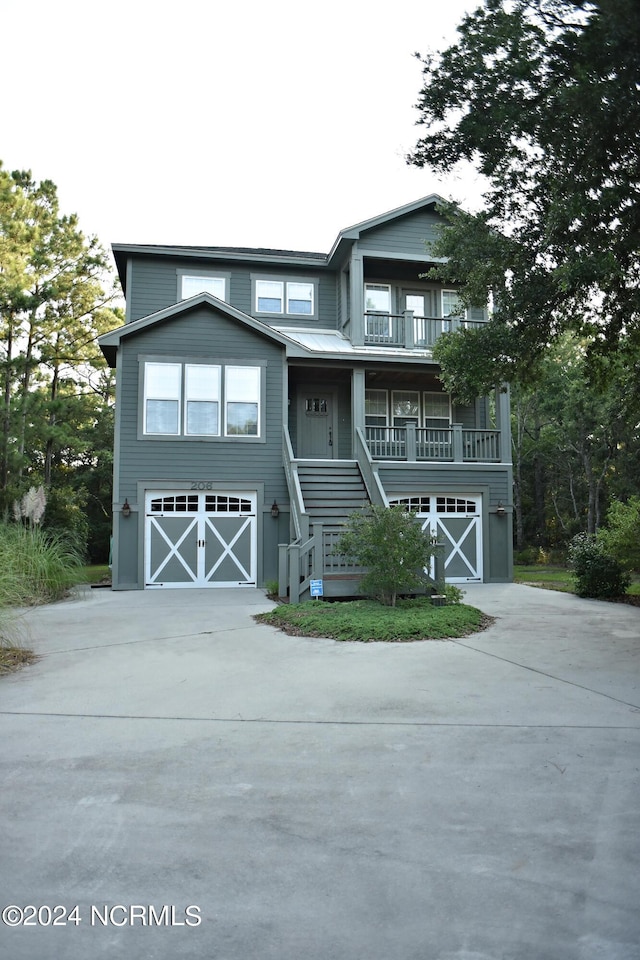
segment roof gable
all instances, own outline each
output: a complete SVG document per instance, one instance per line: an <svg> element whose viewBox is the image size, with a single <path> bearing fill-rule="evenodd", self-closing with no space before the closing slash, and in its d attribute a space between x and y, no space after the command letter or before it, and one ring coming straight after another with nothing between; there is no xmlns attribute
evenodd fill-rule
<svg viewBox="0 0 640 960"><path fill-rule="evenodd" d="M227 303L206 292L203 292L155 313L123 325L98 338L98 343L111 368L115 366L117 352L123 340L171 319L175 319L201 306L207 307L245 325L255 332L286 347L291 342L289 338L260 321L253 318Z"/></svg>

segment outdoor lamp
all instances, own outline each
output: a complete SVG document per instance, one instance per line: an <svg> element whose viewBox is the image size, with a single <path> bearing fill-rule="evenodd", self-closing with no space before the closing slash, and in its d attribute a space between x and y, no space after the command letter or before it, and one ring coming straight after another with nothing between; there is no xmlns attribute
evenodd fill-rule
<svg viewBox="0 0 640 960"><path fill-rule="evenodd" d="M131 515L131 507L128 502L128 498L125 498L125 501L122 507L121 513L124 518L129 518Z"/></svg>
<svg viewBox="0 0 640 960"><path fill-rule="evenodd" d="M279 507L275 499L271 507L271 516L276 519L279 517Z"/></svg>

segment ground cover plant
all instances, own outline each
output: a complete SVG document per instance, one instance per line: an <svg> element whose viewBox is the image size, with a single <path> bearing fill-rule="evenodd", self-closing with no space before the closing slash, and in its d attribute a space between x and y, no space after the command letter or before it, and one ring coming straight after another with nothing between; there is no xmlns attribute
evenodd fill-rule
<svg viewBox="0 0 640 960"><path fill-rule="evenodd" d="M408 599L398 599L395 608L369 599L349 601L331 602L314 600L296 604L281 604L274 610L254 616L256 621L277 627L291 635L328 638L343 641L376 642L400 642L457 638L485 629L493 620L474 607L456 603L440 607L434 607L427 597Z"/></svg>

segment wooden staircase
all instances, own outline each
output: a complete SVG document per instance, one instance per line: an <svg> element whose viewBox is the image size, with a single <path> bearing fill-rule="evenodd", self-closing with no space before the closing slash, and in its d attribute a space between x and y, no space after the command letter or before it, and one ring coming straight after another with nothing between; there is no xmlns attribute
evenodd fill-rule
<svg viewBox="0 0 640 960"><path fill-rule="evenodd" d="M333 550L342 529L350 514L367 507L370 502L357 461L341 461L323 462L297 461L297 471L305 512L309 518L310 528L321 540L322 573L316 574L323 577L325 597L351 596L359 594L360 569L345 563L343 558L333 554Z"/></svg>
<svg viewBox="0 0 640 960"><path fill-rule="evenodd" d="M305 508L311 523L320 523L325 527L342 526L352 512L365 508L370 502L357 462L353 461L344 461L320 462L299 461L297 469Z"/></svg>

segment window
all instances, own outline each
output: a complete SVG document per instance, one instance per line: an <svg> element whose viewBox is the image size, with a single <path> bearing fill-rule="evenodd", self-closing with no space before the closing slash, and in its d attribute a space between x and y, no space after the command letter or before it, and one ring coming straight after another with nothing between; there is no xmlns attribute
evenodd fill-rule
<svg viewBox="0 0 640 960"><path fill-rule="evenodd" d="M366 312L389 314L391 313L391 289L389 285L373 284L365 284L365 306Z"/></svg>
<svg viewBox="0 0 640 960"><path fill-rule="evenodd" d="M266 312L279 314L283 313L284 282L278 281L257 281L256 286L256 296L257 300L256 305L258 312Z"/></svg>
<svg viewBox="0 0 640 960"><path fill-rule="evenodd" d="M450 398L448 394L436 392L425 392L423 395L423 413L425 426L430 427L449 427L450 423Z"/></svg>
<svg viewBox="0 0 640 960"><path fill-rule="evenodd" d="M446 333L450 330L451 326L450 318L454 317L462 320L466 320L466 309L460 301L458 292L453 290L442 290L442 305L443 329Z"/></svg>
<svg viewBox="0 0 640 960"><path fill-rule="evenodd" d="M225 368L226 382L226 423L225 436L258 436L260 387L260 369L255 367L234 367L230 366Z"/></svg>
<svg viewBox="0 0 640 960"><path fill-rule="evenodd" d="M205 435L214 436L219 435L220 367L201 364L185 364L185 393L186 413L185 434L190 435Z"/></svg>
<svg viewBox="0 0 640 960"><path fill-rule="evenodd" d="M179 295L180 299L186 299L196 295L202 292L207 292L221 300L225 300L226 294L226 280L224 276L217 276L209 274L203 274L199 275L183 273L179 274Z"/></svg>
<svg viewBox="0 0 640 960"><path fill-rule="evenodd" d="M255 303L257 312L281 315L313 316L315 311L314 300L314 281L287 281L260 279L255 280Z"/></svg>
<svg viewBox="0 0 640 960"><path fill-rule="evenodd" d="M426 316L425 311L425 297L422 295L407 294L405 299L406 305L406 310L412 311L416 317L423 318Z"/></svg>
<svg viewBox="0 0 640 960"><path fill-rule="evenodd" d="M145 394L144 417L144 433L155 434L179 435L181 389L181 365L168 363L146 363L145 368Z"/></svg>
<svg viewBox="0 0 640 960"><path fill-rule="evenodd" d="M393 426L403 426L409 423L413 423L417 425L419 420L419 393L412 391L394 391L392 395L392 404Z"/></svg>
<svg viewBox="0 0 640 960"><path fill-rule="evenodd" d="M376 426L385 427L387 424L387 390L371 389L365 391L365 424L368 426Z"/></svg>
<svg viewBox="0 0 640 960"><path fill-rule="evenodd" d="M218 365L199 363L178 363L145 361L144 369L143 434L148 435L196 437L260 437L260 422L261 368L256 366Z"/></svg>

